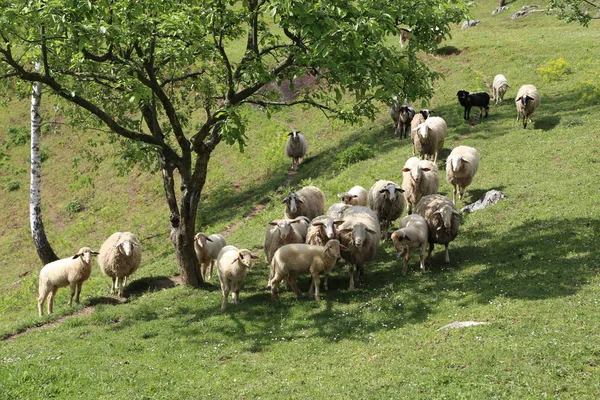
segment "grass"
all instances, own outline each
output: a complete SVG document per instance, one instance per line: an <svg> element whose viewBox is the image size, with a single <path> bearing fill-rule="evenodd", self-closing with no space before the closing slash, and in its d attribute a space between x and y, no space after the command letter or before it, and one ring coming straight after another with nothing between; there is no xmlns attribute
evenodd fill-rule
<svg viewBox="0 0 600 400"><path fill-rule="evenodd" d="M1 218L7 224L0 234L0 334L4 338L29 327L42 326L0 344L0 399L60 398L303 398L307 397L445 399L518 398L597 398L600 394L600 326L598 319L600 208L598 160L600 151L597 121L600 117L598 21L588 29L562 23L540 12L511 21L507 12L489 16L497 1L481 1L473 9L473 18L482 20L480 26L453 32L453 38L441 44L454 50L426 56L433 69L446 73L429 105L448 122L449 132L442 159L459 143L477 147L481 156L480 168L466 195L465 203L473 202L489 189L502 190L508 197L493 207L464 216L459 236L450 246L450 265L443 264L443 248L435 248L427 275L417 273L418 260L412 257L409 274L402 277L394 248L381 244L376 259L367 265L365 285L348 292L347 272L337 266L319 304L284 291L280 303L272 304L265 288L268 267L261 261L249 275L238 306L221 313L218 283L214 278L199 289L180 287L157 291L150 282L178 271L168 238L167 212L159 178L137 169L125 177L116 176L110 144L89 142L96 134L48 130L42 142L49 150L44 166L44 216L50 241L61 256L78 249L82 241L96 248L114 230L129 229L143 239L143 267L134 275L129 299L121 304L107 297L109 282L95 269L82 291L83 306L67 307L67 289L58 291L54 316L37 317L35 300L39 263L28 234L27 145L11 143L0 151ZM377 179L401 180L400 168L411 154L411 145L392 136L391 121L383 105L378 119L354 128L327 120L317 112L298 109L283 111L267 121L258 109L245 110L250 127L248 147L244 153L222 144L214 156L199 214L199 229L217 233L241 219L243 224L227 237L228 243L259 250L267 222L281 216L288 161L282 155L286 132L297 128L309 137L309 155L294 178L293 187L313 183L325 191L328 207L339 193L357 184L369 187ZM484 90L498 72L506 75L511 85L502 107L491 107L488 119L472 125L464 121L455 97L457 89ZM542 95L542 104L525 131L516 121L513 99L520 84L534 83ZM373 150L374 156L339 170L332 168L338 154L364 145ZM0 116L2 126L27 126L29 105L22 101ZM66 161L88 149L105 161L96 169L82 158L76 169ZM451 321L489 321L485 326L437 331ZM564 74L548 68L563 58L572 72ZM253 218L245 218L259 202L266 208ZM6 178L20 184L17 190L5 189ZM452 190L442 177L440 191L448 196ZM508 4L512 13L526 3L517 1ZM306 291L308 279L302 276L298 285ZM0 130L0 143L7 143L7 134ZM75 203L82 209L69 213Z"/></svg>

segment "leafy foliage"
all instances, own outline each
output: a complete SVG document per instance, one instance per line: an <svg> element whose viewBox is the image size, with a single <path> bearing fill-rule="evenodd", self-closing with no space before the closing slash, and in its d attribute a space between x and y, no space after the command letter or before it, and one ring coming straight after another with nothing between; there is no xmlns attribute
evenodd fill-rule
<svg viewBox="0 0 600 400"><path fill-rule="evenodd" d="M538 68L537 70L544 79L552 81L561 79L565 76L573 72L568 62L563 58L558 59L549 61L546 66Z"/></svg>
<svg viewBox="0 0 600 400"><path fill-rule="evenodd" d="M336 155L334 164L334 168L340 170L348 167L360 161L368 159L374 157L375 153L370 147L362 143L358 143L353 145Z"/></svg>
<svg viewBox="0 0 600 400"><path fill-rule="evenodd" d="M592 18L597 18L600 13L600 3L596 0L551 0L549 7L549 13L557 15L558 18L566 21L567 22L578 22L584 26L588 26Z"/></svg>

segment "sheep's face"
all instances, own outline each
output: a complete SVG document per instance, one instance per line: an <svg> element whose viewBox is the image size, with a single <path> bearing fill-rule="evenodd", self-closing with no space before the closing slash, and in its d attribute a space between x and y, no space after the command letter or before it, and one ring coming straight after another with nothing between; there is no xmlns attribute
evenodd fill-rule
<svg viewBox="0 0 600 400"><path fill-rule="evenodd" d="M94 251L93 251L88 247L83 247L77 252L79 253L72 258L75 259L79 257L80 257L84 263L89 264L91 263L91 259L92 255L96 255L99 253Z"/></svg>
<svg viewBox="0 0 600 400"><path fill-rule="evenodd" d="M429 131L429 126L425 123L421 123L416 129L419 136L423 139L427 139Z"/></svg>
<svg viewBox="0 0 600 400"><path fill-rule="evenodd" d="M398 193L402 193L404 189L402 189L396 185L389 183L391 184L387 184L384 188L379 191L379 193L381 193L385 199L391 202L395 202L398 195Z"/></svg>
<svg viewBox="0 0 600 400"><path fill-rule="evenodd" d="M457 93L457 97L459 101L461 104L468 103L469 99L469 92L464 90L459 90Z"/></svg>
<svg viewBox="0 0 600 400"><path fill-rule="evenodd" d="M351 203L354 198L359 197L356 195L354 195L350 193L346 192L347 193L342 193L338 194L338 196L344 204L351 204Z"/></svg>
<svg viewBox="0 0 600 400"><path fill-rule="evenodd" d="M521 102L521 103L523 107L527 107L530 101L533 101L534 99L533 97L526 95L521 96L523 97L517 98L516 102Z"/></svg>
<svg viewBox="0 0 600 400"><path fill-rule="evenodd" d="M116 247L118 248L121 253L129 257L132 254L133 250L133 246L134 246L132 242L128 240L124 241L122 241L117 243Z"/></svg>
<svg viewBox="0 0 600 400"><path fill-rule="evenodd" d="M361 223L357 223L351 228L346 228L340 231L341 232L350 233L351 239L354 246L358 248L363 246L363 244L368 240L368 234L374 234L375 231L367 227Z"/></svg>
<svg viewBox="0 0 600 400"><path fill-rule="evenodd" d="M292 192L282 200L282 203L286 203L291 213L293 213L297 212L297 205L303 201L294 193Z"/></svg>
<svg viewBox="0 0 600 400"><path fill-rule="evenodd" d="M434 215L434 222L438 230L443 228L447 230L451 229L453 215L459 215L457 211L456 211L450 207L446 206L437 211Z"/></svg>
<svg viewBox="0 0 600 400"><path fill-rule="evenodd" d="M280 236L282 237L286 237L290 232L292 228L291 229L291 224L290 220L280 220L276 221L272 221L269 225L276 226L278 231L280 232Z"/></svg>
<svg viewBox="0 0 600 400"><path fill-rule="evenodd" d="M288 136L290 136L291 140L295 142L299 142L300 140L300 135L299 137L300 132L298 131L293 131L289 133Z"/></svg>
<svg viewBox="0 0 600 400"><path fill-rule="evenodd" d="M209 237L202 233L197 233L194 238L199 247L202 248L206 246L207 242L208 241L212 242L212 241Z"/></svg>
<svg viewBox="0 0 600 400"><path fill-rule="evenodd" d="M254 255L248 250L240 250L238 254L238 257L233 261L237 261L243 265L248 268L252 268L255 259L258 259L258 257Z"/></svg>
<svg viewBox="0 0 600 400"><path fill-rule="evenodd" d="M463 157L454 157L450 160L451 162L452 171L456 172L460 170L463 166L463 162L464 163L468 161Z"/></svg>
<svg viewBox="0 0 600 400"><path fill-rule="evenodd" d="M424 118L425 119L429 118L429 117L434 111L432 110L424 109L420 111L420 113Z"/></svg>

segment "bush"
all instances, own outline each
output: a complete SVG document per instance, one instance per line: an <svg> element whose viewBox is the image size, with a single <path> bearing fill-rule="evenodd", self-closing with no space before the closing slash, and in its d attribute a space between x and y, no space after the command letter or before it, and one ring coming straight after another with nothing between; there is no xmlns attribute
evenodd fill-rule
<svg viewBox="0 0 600 400"><path fill-rule="evenodd" d="M8 144L17 146L26 144L29 140L30 134L29 130L25 127L21 127L9 126L7 132Z"/></svg>
<svg viewBox="0 0 600 400"><path fill-rule="evenodd" d="M12 180L11 180L6 183L6 189L9 191L15 191L21 188L19 182Z"/></svg>
<svg viewBox="0 0 600 400"><path fill-rule="evenodd" d="M548 61L545 67L541 67L537 69L537 70L544 79L551 81L559 80L563 78L564 76L572 73L571 67L567 61L563 58L559 58L559 59Z"/></svg>
<svg viewBox="0 0 600 400"><path fill-rule="evenodd" d="M335 158L335 161L333 165L335 169L340 170L352 165L360 161L368 159L374 157L374 151L370 147L365 144L361 143L357 143L338 154Z"/></svg>
<svg viewBox="0 0 600 400"><path fill-rule="evenodd" d="M72 200L65 206L65 210L68 214L72 215L76 213L79 213L82 209L82 205L76 200Z"/></svg>

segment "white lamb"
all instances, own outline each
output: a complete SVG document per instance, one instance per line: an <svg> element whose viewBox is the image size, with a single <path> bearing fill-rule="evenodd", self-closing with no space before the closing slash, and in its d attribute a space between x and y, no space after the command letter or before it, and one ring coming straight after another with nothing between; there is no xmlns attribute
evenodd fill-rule
<svg viewBox="0 0 600 400"><path fill-rule="evenodd" d="M267 264L270 264L275 253L279 248L287 244L296 243L304 243L307 235L307 222L304 216L294 219L284 219L271 221L265 235L264 244L264 253ZM270 274L267 284L267 288L269 287L272 276Z"/></svg>
<svg viewBox="0 0 600 400"><path fill-rule="evenodd" d="M380 224L380 228L384 241L387 240L388 231L390 223L399 218L404 208L405 199L402 193L404 190L393 181L383 180L378 180L371 186L368 196L368 202L369 206L376 214Z"/></svg>
<svg viewBox="0 0 600 400"><path fill-rule="evenodd" d="M365 188L357 185L352 187L351 189L346 192L338 194L337 197L339 197L344 204L354 205L361 206L367 206L367 198L368 194Z"/></svg>
<svg viewBox="0 0 600 400"><path fill-rule="evenodd" d="M54 298L59 288L69 286L71 291L68 305L71 305L74 295L76 303L80 303L80 295L83 283L89 278L92 269L91 260L92 255L99 254L88 247L82 247L74 256L62 259L46 264L41 270L39 276L39 287L38 308L39 316L43 316L43 305L48 295L50 295L48 302L48 314L53 313L53 306Z"/></svg>
<svg viewBox="0 0 600 400"><path fill-rule="evenodd" d="M128 277L132 274L139 268L141 261L141 247L139 241L133 233L129 232L114 232L102 245L99 252L98 261L101 271L106 275L112 278L111 294L112 296L117 290L118 296L123 297L123 289L127 284Z"/></svg>
<svg viewBox="0 0 600 400"><path fill-rule="evenodd" d="M400 256L404 256L402 274L406 275L408 267L408 263L410 258L410 249L416 247L420 249L420 269L421 273L425 273L425 266L424 262L427 249L429 234L427 222L420 215L412 214L401 219L399 227L392 235L392 239L394 246L398 252L401 252Z"/></svg>
<svg viewBox="0 0 600 400"><path fill-rule="evenodd" d="M408 214L412 213L413 209L423 196L431 194L437 193L439 186L439 178L438 167L434 162L426 160L421 160L416 157L411 157L406 162L402 169L403 175L402 187L404 191L404 197L407 204Z"/></svg>
<svg viewBox="0 0 600 400"><path fill-rule="evenodd" d="M325 201L325 197L322 191L318 188L314 186L306 186L296 192L291 192L281 201L287 205L283 216L288 219L293 219L300 216L304 216L311 220L320 215L324 214Z"/></svg>
<svg viewBox="0 0 600 400"><path fill-rule="evenodd" d="M517 110L517 121L519 121L520 117L523 116L523 129L525 129L528 121L532 123L531 116L539 105L541 104L541 97L539 93L534 85L523 85L519 90L516 96L515 101L516 106Z"/></svg>
<svg viewBox="0 0 600 400"><path fill-rule="evenodd" d="M495 105L501 105L503 102L503 98L507 90L510 86L505 76L501 74L499 74L494 77L493 84L493 94L495 102Z"/></svg>
<svg viewBox="0 0 600 400"><path fill-rule="evenodd" d="M201 275L204 280L207 279L206 274L209 269L209 279L212 278L214 263L220 251L226 244L225 238L219 234L213 234L209 236L200 232L194 236L194 247L195 251L201 271Z"/></svg>
<svg viewBox="0 0 600 400"><path fill-rule="evenodd" d="M286 156L292 158L292 170L296 170L303 157L304 157L307 151L308 144L306 139L304 135L298 131L293 131L288 134L289 137L287 141L285 146L285 150Z"/></svg>
<svg viewBox="0 0 600 400"><path fill-rule="evenodd" d="M442 150L447 132L447 125L444 119L440 117L429 117L422 123L413 129L414 134L413 139L414 150L419 153L421 159L429 158L436 162L438 153Z"/></svg>
<svg viewBox="0 0 600 400"><path fill-rule="evenodd" d="M232 295L232 303L237 304L239 300L239 292L241 288L248 271L248 268L252 268L254 261L259 258L246 249L239 249L231 244L222 248L217 257L217 270L220 282L223 299L221 306L221 310L225 310L229 293Z"/></svg>
<svg viewBox="0 0 600 400"><path fill-rule="evenodd" d="M446 179L453 187L452 201L456 205L456 197L457 193L460 200L463 198L466 187L471 184L473 178L478 168L479 160L479 156L478 152L475 148L467 146L458 146L452 150L446 162Z"/></svg>

